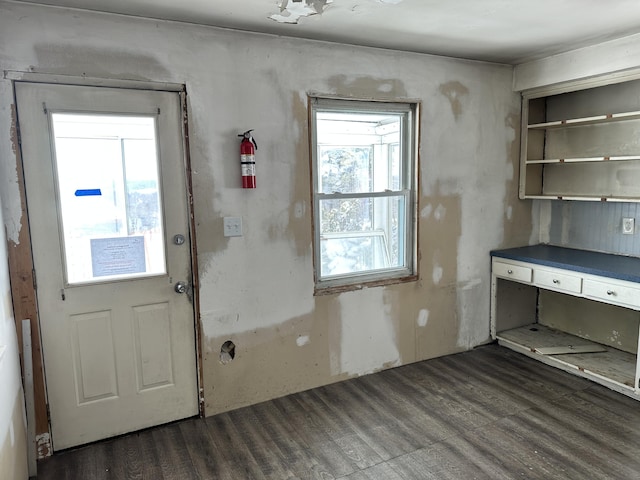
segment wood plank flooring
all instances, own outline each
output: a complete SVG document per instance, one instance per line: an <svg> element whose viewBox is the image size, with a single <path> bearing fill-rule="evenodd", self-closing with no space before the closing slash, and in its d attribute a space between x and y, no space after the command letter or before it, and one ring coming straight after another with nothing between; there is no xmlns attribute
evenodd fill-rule
<svg viewBox="0 0 640 480"><path fill-rule="evenodd" d="M286 480L525 479L640 479L640 402L495 345L488 345L469 352L426 361L304 392L204 419L190 419L57 454L38 464L39 480L151 479Z"/></svg>

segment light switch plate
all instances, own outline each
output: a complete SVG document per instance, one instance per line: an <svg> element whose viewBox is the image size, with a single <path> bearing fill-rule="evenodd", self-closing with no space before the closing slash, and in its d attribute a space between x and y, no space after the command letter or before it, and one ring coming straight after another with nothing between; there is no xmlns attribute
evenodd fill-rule
<svg viewBox="0 0 640 480"><path fill-rule="evenodd" d="M634 234L635 230L635 219L633 218L623 218L622 221L622 233L625 234Z"/></svg>
<svg viewBox="0 0 640 480"><path fill-rule="evenodd" d="M226 237L243 236L242 225L242 217L224 217L224 236Z"/></svg>

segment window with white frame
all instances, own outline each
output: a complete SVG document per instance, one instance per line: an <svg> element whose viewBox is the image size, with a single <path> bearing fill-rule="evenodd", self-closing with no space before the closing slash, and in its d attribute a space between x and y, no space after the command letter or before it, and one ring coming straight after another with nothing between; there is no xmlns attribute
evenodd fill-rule
<svg viewBox="0 0 640 480"><path fill-rule="evenodd" d="M415 262L416 146L417 104L343 100L313 97L311 101L311 138L314 216L314 244L316 283L318 288L399 279L415 275Z"/></svg>

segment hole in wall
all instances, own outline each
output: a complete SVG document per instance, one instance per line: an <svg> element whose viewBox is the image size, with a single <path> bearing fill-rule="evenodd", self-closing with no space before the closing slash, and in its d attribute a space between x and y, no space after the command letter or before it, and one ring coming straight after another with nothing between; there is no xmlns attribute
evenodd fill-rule
<svg viewBox="0 0 640 480"><path fill-rule="evenodd" d="M223 364L227 364L231 362L235 357L235 350L236 346L232 341L228 340L222 344L220 352L220 362Z"/></svg>

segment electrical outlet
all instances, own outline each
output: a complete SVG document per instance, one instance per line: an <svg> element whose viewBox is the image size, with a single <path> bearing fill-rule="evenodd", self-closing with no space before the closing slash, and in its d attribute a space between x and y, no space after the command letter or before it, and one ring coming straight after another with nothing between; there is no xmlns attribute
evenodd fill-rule
<svg viewBox="0 0 640 480"><path fill-rule="evenodd" d="M226 237L243 236L242 227L242 217L224 217L223 221L224 229L224 236Z"/></svg>
<svg viewBox="0 0 640 480"><path fill-rule="evenodd" d="M635 219L633 218L623 218L622 221L622 233L625 234L634 234L635 232Z"/></svg>

